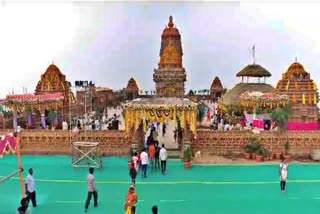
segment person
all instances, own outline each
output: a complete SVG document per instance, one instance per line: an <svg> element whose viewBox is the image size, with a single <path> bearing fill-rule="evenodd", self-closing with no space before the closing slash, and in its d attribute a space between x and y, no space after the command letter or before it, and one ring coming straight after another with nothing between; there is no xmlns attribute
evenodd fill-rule
<svg viewBox="0 0 320 214"><path fill-rule="evenodd" d="M137 207L133 206L131 208L131 214L136 214L136 208Z"/></svg>
<svg viewBox="0 0 320 214"><path fill-rule="evenodd" d="M149 157L151 164L151 169L152 169L154 168L155 156L156 151L154 143L153 145L152 143L149 147Z"/></svg>
<svg viewBox="0 0 320 214"><path fill-rule="evenodd" d="M173 130L174 134L174 140L176 144L177 141L177 135L178 131L176 127L174 131Z"/></svg>
<svg viewBox="0 0 320 214"><path fill-rule="evenodd" d="M36 197L35 184L35 180L33 174L33 170L32 168L29 169L29 173L26 179L27 200L29 205L30 199L32 202L33 207L37 207Z"/></svg>
<svg viewBox="0 0 320 214"><path fill-rule="evenodd" d="M134 165L134 161L131 161L131 165L130 172L129 173L132 181L132 185L135 186L136 179L137 173L136 169Z"/></svg>
<svg viewBox="0 0 320 214"><path fill-rule="evenodd" d="M158 141L155 145L155 169L158 169L156 168L160 169L160 160L159 162L160 150L159 144Z"/></svg>
<svg viewBox="0 0 320 214"><path fill-rule="evenodd" d="M134 207L135 207L135 208L133 208L135 214L136 210L136 206L136 205L138 201L138 196L135 191L135 187L132 185L131 185L128 192L126 199L126 202L124 207L126 214L132 214L132 207Z"/></svg>
<svg viewBox="0 0 320 214"><path fill-rule="evenodd" d="M152 208L152 214L158 214L158 208L155 204Z"/></svg>
<svg viewBox="0 0 320 214"><path fill-rule="evenodd" d="M167 157L167 155L168 157L167 152L165 148L165 146L166 145L162 144L162 149L161 147L160 154L161 166L162 174L165 175L166 173L166 165Z"/></svg>
<svg viewBox="0 0 320 214"><path fill-rule="evenodd" d="M159 137L158 131L154 128L153 127L151 134L152 132L152 142L154 143L158 142L158 135Z"/></svg>
<svg viewBox="0 0 320 214"><path fill-rule="evenodd" d="M29 208L28 207L28 199L26 198L22 198L20 204L22 205L18 208L16 213L19 214L30 214L31 212Z"/></svg>
<svg viewBox="0 0 320 214"><path fill-rule="evenodd" d="M284 192L285 192L286 180L287 182L288 176L288 166L285 161L285 159L282 159L282 163L280 165L280 183L281 191Z"/></svg>
<svg viewBox="0 0 320 214"><path fill-rule="evenodd" d="M165 137L166 131L166 123L164 122L163 121L162 132L163 137Z"/></svg>
<svg viewBox="0 0 320 214"><path fill-rule="evenodd" d="M132 158L134 169L135 167L136 172L138 172L139 168L139 160L138 153L136 152L134 152L134 154Z"/></svg>
<svg viewBox="0 0 320 214"><path fill-rule="evenodd" d="M143 148L143 150L140 155L140 159L142 171L142 178L146 178L148 162L149 161L148 159L148 155L145 148L144 150Z"/></svg>
<svg viewBox="0 0 320 214"><path fill-rule="evenodd" d="M94 168L89 168L89 173L87 177L88 189L88 194L85 205L85 211L88 211L88 208L93 194L94 202L94 207L97 207L98 205L98 195L96 185L95 178L93 174L94 174Z"/></svg>

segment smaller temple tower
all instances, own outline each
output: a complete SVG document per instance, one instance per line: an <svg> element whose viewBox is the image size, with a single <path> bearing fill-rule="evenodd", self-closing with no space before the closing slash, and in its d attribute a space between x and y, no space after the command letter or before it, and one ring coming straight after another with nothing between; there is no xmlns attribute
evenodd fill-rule
<svg viewBox="0 0 320 214"><path fill-rule="evenodd" d="M220 98L221 98L223 91L223 87L221 82L219 78L219 77L216 76L213 81L210 88L210 99L215 101L219 99Z"/></svg>
<svg viewBox="0 0 320 214"><path fill-rule="evenodd" d="M35 91L35 95L40 95L53 93L62 92L64 96L64 100L63 115L68 117L69 107L69 101L71 97L71 99L72 104L75 100L75 99L74 95L70 89L71 84L66 79L66 75L62 74L60 70L56 65L52 64L46 69L46 70L44 74L41 75L41 78L36 87Z"/></svg>
<svg viewBox="0 0 320 214"><path fill-rule="evenodd" d="M278 83L276 88L279 92L288 96L292 104L292 114L289 122L304 123L318 123L317 110L317 106L319 98L318 90L316 85L314 81L310 77L310 73L306 72L303 66L299 62L294 62L282 76L282 78Z"/></svg>
<svg viewBox="0 0 320 214"><path fill-rule="evenodd" d="M132 76L128 82L126 89L125 87L126 98L129 100L131 100L137 98L139 95L139 89L137 84L134 78Z"/></svg>
<svg viewBox="0 0 320 214"><path fill-rule="evenodd" d="M182 98L184 96L185 92L184 84L186 80L186 74L185 70L182 65L182 59L183 53L181 43L181 36L178 29L174 25L172 16L170 16L168 25L163 31L161 38L160 61L158 65L158 69L154 69L153 79L156 84L156 95L160 97L178 97Z"/></svg>

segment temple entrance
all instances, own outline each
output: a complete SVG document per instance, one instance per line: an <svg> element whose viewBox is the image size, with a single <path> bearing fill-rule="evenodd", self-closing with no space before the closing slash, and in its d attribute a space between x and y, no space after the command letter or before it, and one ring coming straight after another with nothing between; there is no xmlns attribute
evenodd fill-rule
<svg viewBox="0 0 320 214"><path fill-rule="evenodd" d="M164 143L166 148L171 149L178 149L179 147L178 138L178 134L177 127L175 127L174 122L173 120L169 120L169 121L161 123L157 123L156 125L156 129L158 133L158 137L159 145L160 146ZM149 128L146 133L145 136L145 142L146 142L148 137L149 137L151 130L151 128ZM165 130L165 133L162 131ZM165 123L165 128L164 126Z"/></svg>
<svg viewBox="0 0 320 214"><path fill-rule="evenodd" d="M126 103L124 106L125 130L127 135L135 136L139 133L143 133L142 139L139 136L139 145L143 147L145 146L147 138L150 134L150 129L153 125L158 130L158 140L161 146L163 142L168 150L172 149L179 153L182 152L185 140L184 135L188 129L196 138L197 134L197 114L198 108L196 103L189 100L190 99L174 98L161 98L157 97L155 98L139 98ZM175 143L174 131L176 127L178 131L176 135L176 141ZM163 123L165 123L166 130L163 136ZM181 158L181 155L177 156Z"/></svg>

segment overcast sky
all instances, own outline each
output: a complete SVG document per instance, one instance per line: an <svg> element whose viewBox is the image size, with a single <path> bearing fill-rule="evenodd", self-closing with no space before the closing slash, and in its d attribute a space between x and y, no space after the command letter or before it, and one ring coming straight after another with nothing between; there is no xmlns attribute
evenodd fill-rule
<svg viewBox="0 0 320 214"><path fill-rule="evenodd" d="M168 17L172 14L174 22L181 33L184 53L183 64L187 72L186 92L190 89L209 89L214 77L218 76L227 88L231 88L239 81L235 76L243 67L253 62L252 55L252 45L256 46L256 62L264 67L272 73L272 77L267 81L274 86L296 57L319 85L320 73L320 3L241 3L237 2L173 3L149 3L145 2L120 3L98 2L94 3L10 3L0 4L0 64L1 80L0 97L4 97L14 89L15 93L22 93L22 88L26 87L28 91L33 93L40 76L53 61L73 84L75 80L91 80L97 85L117 89L125 87L130 77L134 77L142 90L154 90L153 73L159 61L159 54L162 31L168 22Z"/></svg>

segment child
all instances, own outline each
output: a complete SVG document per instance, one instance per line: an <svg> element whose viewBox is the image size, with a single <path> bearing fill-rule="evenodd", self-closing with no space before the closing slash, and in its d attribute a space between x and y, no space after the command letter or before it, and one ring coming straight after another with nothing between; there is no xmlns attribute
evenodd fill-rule
<svg viewBox="0 0 320 214"><path fill-rule="evenodd" d="M135 186L136 179L137 173L137 172L134 166L134 162L132 160L131 169L130 167L130 172L129 173L132 181L132 185Z"/></svg>

